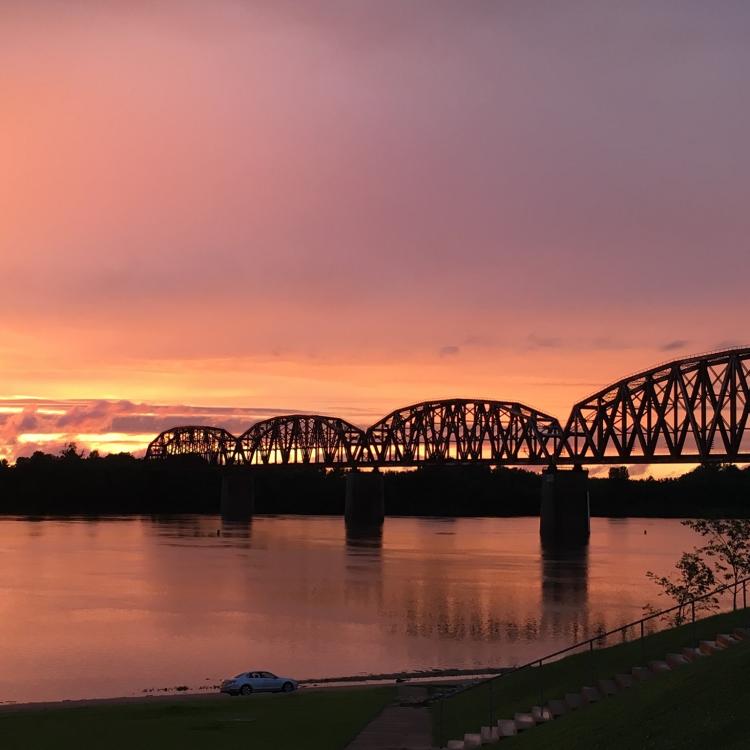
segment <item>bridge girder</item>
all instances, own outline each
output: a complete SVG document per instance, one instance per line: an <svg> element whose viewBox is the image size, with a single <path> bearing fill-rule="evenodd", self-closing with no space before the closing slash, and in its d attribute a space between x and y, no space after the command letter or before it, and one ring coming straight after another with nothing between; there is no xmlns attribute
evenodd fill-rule
<svg viewBox="0 0 750 750"><path fill-rule="evenodd" d="M146 452L146 459L156 459L182 455L198 455L210 464L225 465L233 463L236 449L236 438L223 428L202 426L180 426L171 428L159 434L149 445Z"/></svg>
<svg viewBox="0 0 750 750"><path fill-rule="evenodd" d="M550 463L558 452L562 437L562 429L557 419L519 403L477 399L451 399L424 402L396 410L368 429L367 437L372 463L385 466L415 465L448 462L501 464Z"/></svg>
<svg viewBox="0 0 750 750"><path fill-rule="evenodd" d="M238 438L220 428L204 426L175 427L160 434L149 446L145 457L154 459L193 453L214 464L238 463L252 465L291 464L325 466L399 467L446 463L483 463L497 465L738 462L750 462L750 347L676 360L626 378L575 404L564 430L556 418L519 403L481 399L456 399L429 401L395 410L365 431L342 419L328 416L295 414L276 417L256 423Z"/></svg>
<svg viewBox="0 0 750 750"><path fill-rule="evenodd" d="M364 431L348 422L336 417L294 414L271 418L255 424L237 439L235 462L253 465L294 464L328 466L347 465L352 466L369 461Z"/></svg>
<svg viewBox="0 0 750 750"><path fill-rule="evenodd" d="M728 461L750 461L750 348L729 350L670 362L626 378L596 393L574 406L565 429L565 441L559 456L585 463L666 463Z"/></svg>

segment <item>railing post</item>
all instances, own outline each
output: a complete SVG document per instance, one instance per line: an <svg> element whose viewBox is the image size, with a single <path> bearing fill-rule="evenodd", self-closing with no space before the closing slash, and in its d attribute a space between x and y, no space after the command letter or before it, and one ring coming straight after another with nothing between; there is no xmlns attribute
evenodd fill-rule
<svg viewBox="0 0 750 750"><path fill-rule="evenodd" d="M544 708L544 683L543 679L542 668L543 661L544 660L540 659L538 664L539 674L540 698L540 708Z"/></svg>
<svg viewBox="0 0 750 750"><path fill-rule="evenodd" d="M642 664L645 663L645 652L644 629L644 621L645 620L641 619L640 624L640 633L641 655L641 660Z"/></svg>
<svg viewBox="0 0 750 750"><path fill-rule="evenodd" d="M746 579L743 579L743 608L747 608L747 604L746 585Z"/></svg>
<svg viewBox="0 0 750 750"><path fill-rule="evenodd" d="M447 744L447 739L446 741L443 735L443 715L445 698L441 698L439 703L438 718L438 743L440 747L442 747Z"/></svg>
<svg viewBox="0 0 750 750"><path fill-rule="evenodd" d="M494 712L493 689L494 680L490 678L489 685L489 709L490 707L489 716L489 722L488 726L492 727L494 723L493 716Z"/></svg>
<svg viewBox="0 0 750 750"><path fill-rule="evenodd" d="M591 639L589 643L590 647L590 664L591 682L591 686L594 687L595 685L594 652L594 641Z"/></svg>

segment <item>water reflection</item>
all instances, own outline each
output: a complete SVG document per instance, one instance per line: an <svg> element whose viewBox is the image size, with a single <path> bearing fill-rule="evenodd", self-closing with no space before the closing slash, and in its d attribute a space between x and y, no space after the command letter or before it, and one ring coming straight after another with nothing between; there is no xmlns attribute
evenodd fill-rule
<svg viewBox="0 0 750 750"><path fill-rule="evenodd" d="M383 524L367 525L347 524L345 528L346 530L346 543L347 551L355 555L364 553L373 556L380 553L383 543Z"/></svg>
<svg viewBox="0 0 750 750"><path fill-rule="evenodd" d="M564 547L553 545L541 545L541 632L551 632L554 636L567 635L571 642L588 637L589 610L588 606L589 586L589 544L577 547Z"/></svg>
<svg viewBox="0 0 750 750"><path fill-rule="evenodd" d="M255 517L252 521L226 522L215 516L35 521L0 517L0 700L50 699L133 694L142 689L186 684L195 688L253 665L305 677L450 667L502 666L526 662L596 632L637 618L653 594L644 574L647 569L667 572L681 551L693 546L692 533L673 520L593 521L591 545L581 550L541 549L536 518L471 519L388 518L383 527L346 529L341 517Z"/></svg>

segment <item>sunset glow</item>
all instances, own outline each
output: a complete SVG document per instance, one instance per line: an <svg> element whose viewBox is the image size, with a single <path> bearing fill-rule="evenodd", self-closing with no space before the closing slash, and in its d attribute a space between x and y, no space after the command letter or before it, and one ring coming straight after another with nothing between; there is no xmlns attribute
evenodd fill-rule
<svg viewBox="0 0 750 750"><path fill-rule="evenodd" d="M334 414L365 427L397 407L432 398L463 396L520 401L565 420L573 403L619 378L662 361L748 342L747 250L750 109L745 80L750 60L747 12L716 14L707 5L686 2L677 16L623 6L535 7L512 4L399 3L183 2L112 4L11 2L0 7L0 62L3 71L0 140L0 274L0 459L58 450L71 440L86 450L142 452L152 436L169 426L187 422L221 425L237 435L258 419L289 411ZM673 46L668 66L662 57L666 41Z"/></svg>

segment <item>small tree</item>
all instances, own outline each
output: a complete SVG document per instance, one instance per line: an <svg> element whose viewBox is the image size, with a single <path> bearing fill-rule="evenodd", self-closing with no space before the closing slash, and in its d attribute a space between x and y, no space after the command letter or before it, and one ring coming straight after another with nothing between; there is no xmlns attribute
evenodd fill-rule
<svg viewBox="0 0 750 750"><path fill-rule="evenodd" d="M629 471L627 466L614 466L609 469L608 476L609 480L624 481L629 480Z"/></svg>
<svg viewBox="0 0 750 750"><path fill-rule="evenodd" d="M707 539L707 543L694 551L699 555L704 554L713 560L714 566L721 579L732 587L734 609L736 609L740 580L750 575L750 519L696 519L681 522Z"/></svg>
<svg viewBox="0 0 750 750"><path fill-rule="evenodd" d="M679 574L674 578L663 576L657 576L653 571L647 571L646 576L663 589L658 596L666 595L670 597L678 607L675 613L664 616L674 626L682 625L686 620L687 607L696 599L709 593L715 585L715 577L712 570L696 551L683 554L675 566ZM709 611L717 608L717 598L711 596L695 602L695 610ZM648 612L653 613L658 611L650 604L643 608Z"/></svg>

